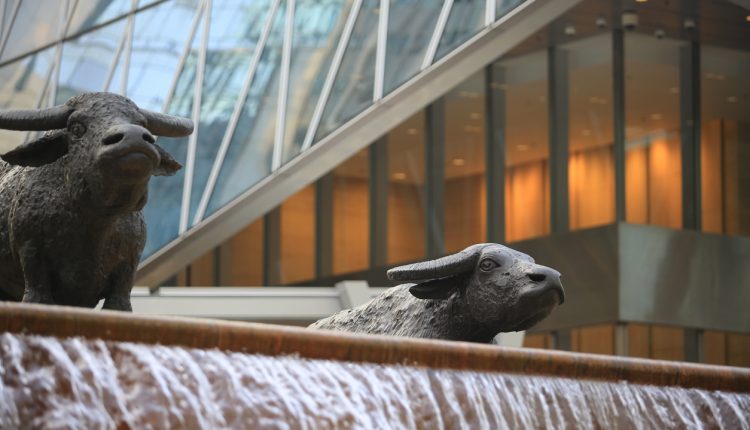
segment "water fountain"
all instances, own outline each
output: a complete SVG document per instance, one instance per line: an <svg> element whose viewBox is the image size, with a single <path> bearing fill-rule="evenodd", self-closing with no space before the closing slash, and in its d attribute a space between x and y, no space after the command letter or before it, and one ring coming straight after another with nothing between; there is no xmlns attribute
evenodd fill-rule
<svg viewBox="0 0 750 430"><path fill-rule="evenodd" d="M514 349L464 343L348 334L267 325L133 315L108 311L97 312L52 306L0 303L0 428L36 427L75 428L550 428L680 428L698 426L713 428L750 428L750 369L555 352Z"/></svg>

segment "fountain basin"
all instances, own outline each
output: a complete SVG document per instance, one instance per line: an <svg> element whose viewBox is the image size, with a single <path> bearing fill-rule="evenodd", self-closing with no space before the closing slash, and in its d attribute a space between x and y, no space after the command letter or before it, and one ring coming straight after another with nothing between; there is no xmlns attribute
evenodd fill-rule
<svg viewBox="0 0 750 430"><path fill-rule="evenodd" d="M306 428L411 428L581 427L626 428L637 426L669 428L701 423L709 427L750 428L750 369L480 345L464 343L348 334L269 325L164 317L151 317L104 311L98 312L63 307L0 303L0 356L2 372L0 379L0 427L45 427L47 423L84 428L222 428L275 427Z"/></svg>

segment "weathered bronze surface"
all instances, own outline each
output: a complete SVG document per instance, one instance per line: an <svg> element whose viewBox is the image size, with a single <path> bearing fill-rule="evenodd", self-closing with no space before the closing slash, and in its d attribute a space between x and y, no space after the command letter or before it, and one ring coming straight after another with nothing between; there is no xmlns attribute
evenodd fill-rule
<svg viewBox="0 0 750 430"><path fill-rule="evenodd" d="M750 393L750 369L550 351L527 349L517 349L468 343L355 334L259 324L204 320L170 317L152 317L104 311L96 312L64 307L9 303L0 303L0 332L34 334L61 337L79 336L95 339L181 346L204 349L216 348L227 351L254 353L274 356L292 354L307 358L383 364L404 364L435 368L497 372L609 381L625 381L631 383Z"/></svg>
<svg viewBox="0 0 750 430"><path fill-rule="evenodd" d="M434 260L394 268L388 271L390 280L416 282L393 287L362 306L342 311L314 323L310 327L363 333L490 343L498 333L526 330L547 316L558 305L564 301L564 292L558 271L536 264L530 256L498 244L475 244L458 253Z"/></svg>
<svg viewBox="0 0 750 430"><path fill-rule="evenodd" d="M29 131L47 131L41 138L25 143L3 155L0 165L0 299L88 307L93 307L103 298L105 308L131 311L130 296L134 276L146 238L145 224L141 211L147 200L148 184L152 175L173 175L182 166L155 143L155 136L185 136L192 132L192 121L140 109L127 98L109 93L87 93L72 98L63 105L39 110L0 112L0 129Z"/></svg>

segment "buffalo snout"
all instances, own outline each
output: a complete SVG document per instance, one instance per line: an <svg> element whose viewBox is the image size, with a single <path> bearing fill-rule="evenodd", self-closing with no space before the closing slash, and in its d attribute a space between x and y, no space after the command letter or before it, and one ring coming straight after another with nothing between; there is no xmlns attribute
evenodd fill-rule
<svg viewBox="0 0 750 430"><path fill-rule="evenodd" d="M546 293L548 291L553 291L557 293L559 298L559 304L564 303L565 295L561 280L561 276L559 272L551 268L541 265L535 264L533 268L526 273L527 278L534 284L534 290L542 294Z"/></svg>

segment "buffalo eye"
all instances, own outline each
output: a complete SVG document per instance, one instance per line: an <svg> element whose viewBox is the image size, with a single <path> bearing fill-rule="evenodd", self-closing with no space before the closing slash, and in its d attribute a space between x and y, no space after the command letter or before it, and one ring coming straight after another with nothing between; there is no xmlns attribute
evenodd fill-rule
<svg viewBox="0 0 750 430"><path fill-rule="evenodd" d="M481 271L487 272L499 266L496 262L490 259L485 259L480 263L479 267Z"/></svg>
<svg viewBox="0 0 750 430"><path fill-rule="evenodd" d="M79 122L74 122L69 126L69 130L74 136L78 138L82 137L85 133L86 131L86 127L82 124Z"/></svg>

